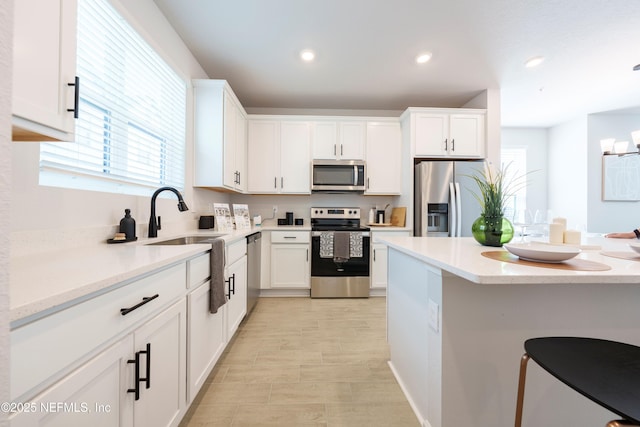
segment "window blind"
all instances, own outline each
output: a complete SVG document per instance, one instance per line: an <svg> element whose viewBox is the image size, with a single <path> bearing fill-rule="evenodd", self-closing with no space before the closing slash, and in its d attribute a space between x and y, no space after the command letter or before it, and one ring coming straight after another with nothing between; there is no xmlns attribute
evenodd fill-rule
<svg viewBox="0 0 640 427"><path fill-rule="evenodd" d="M184 189L185 146L186 84L162 59L106 0L79 0L77 22L77 73L80 78L79 117L76 121L76 141L71 143L41 143L40 169L41 184L71 186L77 188L96 189L134 194L148 194L148 189L166 185ZM103 182L96 185L96 179Z"/></svg>

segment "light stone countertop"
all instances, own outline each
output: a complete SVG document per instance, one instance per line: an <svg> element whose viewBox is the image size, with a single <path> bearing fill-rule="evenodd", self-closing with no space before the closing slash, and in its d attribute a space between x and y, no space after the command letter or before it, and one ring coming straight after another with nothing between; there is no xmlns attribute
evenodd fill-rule
<svg viewBox="0 0 640 427"><path fill-rule="evenodd" d="M177 235L165 235L152 239L140 236L136 242L113 244L102 243L90 246L17 257L11 259L10 283L10 319L11 323L36 315L46 315L93 296L98 295L115 285L140 277L162 268L205 252L211 248L209 244L174 245L146 245L150 243L187 235L218 235L228 243L239 240L252 233L277 229L277 227L254 227L247 230L236 230L222 233L211 230L197 230ZM310 227L299 227L299 229L309 231Z"/></svg>
<svg viewBox="0 0 640 427"><path fill-rule="evenodd" d="M378 241L392 248L421 260L425 263L478 284L525 284L548 283L621 283L640 284L640 261L620 259L602 255L602 251L624 251L634 254L627 244L638 241L634 239L609 239L597 236L586 238L583 243L600 249L584 249L575 259L584 259L608 265L613 268L607 271L570 271L549 268L517 265L486 258L480 254L485 251L506 250L502 248L482 246L470 237L457 238L439 237L407 237L379 236Z"/></svg>

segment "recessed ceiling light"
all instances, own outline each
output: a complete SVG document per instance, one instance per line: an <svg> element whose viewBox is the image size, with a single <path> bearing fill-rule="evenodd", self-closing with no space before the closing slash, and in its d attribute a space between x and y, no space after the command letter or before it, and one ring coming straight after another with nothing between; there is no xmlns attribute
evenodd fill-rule
<svg viewBox="0 0 640 427"><path fill-rule="evenodd" d="M535 67L539 65L544 61L544 57L540 56L536 56L536 57L531 58L525 62L525 67L530 68L531 68Z"/></svg>
<svg viewBox="0 0 640 427"><path fill-rule="evenodd" d="M306 50L301 51L300 55L301 59L308 62L314 60L315 56L315 54L312 50L308 49L304 49Z"/></svg>
<svg viewBox="0 0 640 427"><path fill-rule="evenodd" d="M426 52L419 54L416 58L416 62L419 64L423 64L427 62L431 59L432 55L432 53L430 52Z"/></svg>

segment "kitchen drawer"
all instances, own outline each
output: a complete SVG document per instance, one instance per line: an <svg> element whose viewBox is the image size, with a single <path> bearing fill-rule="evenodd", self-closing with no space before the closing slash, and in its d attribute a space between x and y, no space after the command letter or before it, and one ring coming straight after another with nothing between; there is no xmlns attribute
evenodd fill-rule
<svg viewBox="0 0 640 427"><path fill-rule="evenodd" d="M271 237L271 243L310 243L310 233L305 231L273 231Z"/></svg>
<svg viewBox="0 0 640 427"><path fill-rule="evenodd" d="M243 257L246 253L246 240L244 238L240 240L230 244L225 247L225 257L226 255L225 265L228 266L232 264L236 261Z"/></svg>
<svg viewBox="0 0 640 427"><path fill-rule="evenodd" d="M198 256L187 261L187 268L188 274L187 287L192 288L206 280L210 277L210 253L208 252Z"/></svg>
<svg viewBox="0 0 640 427"><path fill-rule="evenodd" d="M99 347L108 344L115 338L136 326L183 295L186 284L186 264L184 262L140 279L18 328L10 331L11 347L11 400L17 399L41 384L47 385L66 373L77 361L85 359L95 353ZM151 297L158 296L125 315L121 315L121 308L130 308L142 302L144 297Z"/></svg>

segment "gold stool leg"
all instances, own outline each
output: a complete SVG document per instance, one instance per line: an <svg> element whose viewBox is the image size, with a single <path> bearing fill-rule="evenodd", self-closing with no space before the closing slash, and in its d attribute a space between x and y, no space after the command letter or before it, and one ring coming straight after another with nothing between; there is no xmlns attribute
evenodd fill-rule
<svg viewBox="0 0 640 427"><path fill-rule="evenodd" d="M522 419L523 401L524 397L526 372L527 364L529 357L527 353L524 353L521 359L518 388L517 401L516 413L515 420L515 427L521 427ZM616 426L606 426L609 427L618 427Z"/></svg>
<svg viewBox="0 0 640 427"><path fill-rule="evenodd" d="M607 423L606 427L640 427L638 425L625 420L613 420L608 423Z"/></svg>

